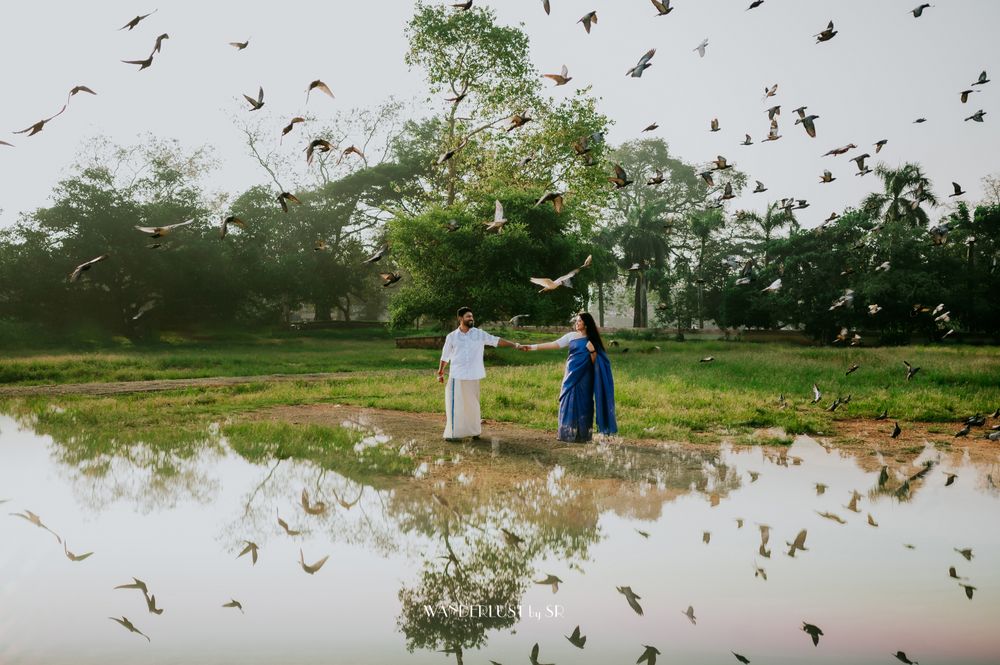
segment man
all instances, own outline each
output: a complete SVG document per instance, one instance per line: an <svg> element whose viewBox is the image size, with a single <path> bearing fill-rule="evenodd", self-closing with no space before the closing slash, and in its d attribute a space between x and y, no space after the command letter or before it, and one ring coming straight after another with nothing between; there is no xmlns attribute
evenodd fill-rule
<svg viewBox="0 0 1000 665"><path fill-rule="evenodd" d="M447 335L442 352L437 377L439 384L444 382L444 367L450 363L449 377L445 394L446 425L443 436L448 441L454 442L466 437L480 438L481 430L480 401L480 380L485 377L483 358L485 345L520 348L519 344L505 340L474 327L474 317L470 308L463 307L458 310L459 327Z"/></svg>

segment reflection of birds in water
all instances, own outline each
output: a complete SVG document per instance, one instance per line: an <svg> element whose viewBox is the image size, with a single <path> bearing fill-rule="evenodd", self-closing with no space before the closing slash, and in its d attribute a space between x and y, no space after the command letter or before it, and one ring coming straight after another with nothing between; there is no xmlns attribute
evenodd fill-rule
<svg viewBox="0 0 1000 665"><path fill-rule="evenodd" d="M62 540L60 536L53 531L43 523L38 515L29 510L25 510L21 513L10 513L11 516L19 517L29 522L37 527L47 531L53 535L61 545L62 544Z"/></svg>
<svg viewBox="0 0 1000 665"><path fill-rule="evenodd" d="M311 504L307 490L304 488L301 495L301 504L306 513L313 515L322 515L327 511L327 507L325 503L320 501Z"/></svg>
<svg viewBox="0 0 1000 665"><path fill-rule="evenodd" d="M861 494L854 490L852 493L852 497L849 503L844 507L855 513L859 513L858 503L861 498Z"/></svg>
<svg viewBox="0 0 1000 665"><path fill-rule="evenodd" d="M346 510L349 510L353 507L359 502L363 495L364 490L364 486L362 485L359 491L358 495L354 500L349 502L339 497L339 496L334 488L333 493L334 497L340 506Z"/></svg>
<svg viewBox="0 0 1000 665"><path fill-rule="evenodd" d="M703 543L708 544L709 544L711 537L711 532L709 531L704 531L702 537Z"/></svg>
<svg viewBox="0 0 1000 665"><path fill-rule="evenodd" d="M522 538L505 528L500 528L505 541L508 546L517 548L524 542L523 538Z"/></svg>
<svg viewBox="0 0 1000 665"><path fill-rule="evenodd" d="M825 483L815 483L815 488L817 496L823 495L828 487Z"/></svg>
<svg viewBox="0 0 1000 665"><path fill-rule="evenodd" d="M957 474L952 473L948 472L944 472L947 478L945 486L949 486L953 484L957 478Z"/></svg>
<svg viewBox="0 0 1000 665"><path fill-rule="evenodd" d="M109 619L118 623L125 628L131 632L136 633L144 637L151 642L149 636L145 634L134 626L131 621L124 616L119 619L114 617L108 617Z"/></svg>
<svg viewBox="0 0 1000 665"><path fill-rule="evenodd" d="M840 524L846 524L846 520L835 514L828 512L822 512L816 511L820 516Z"/></svg>
<svg viewBox="0 0 1000 665"><path fill-rule="evenodd" d="M131 583L115 586L114 589L137 589L141 590L144 594L148 594L148 589L147 584L143 581L137 578L132 577L133 582Z"/></svg>
<svg viewBox="0 0 1000 665"><path fill-rule="evenodd" d="M808 634L809 634L812 639L814 646L818 646L819 638L821 636L825 633L817 626L806 622L803 622L802 630Z"/></svg>
<svg viewBox="0 0 1000 665"><path fill-rule="evenodd" d="M641 597L633 592L630 586L625 586L623 587L616 587L617 591L625 596L630 607L639 615L643 614L642 606L637 602Z"/></svg>
<svg viewBox="0 0 1000 665"><path fill-rule="evenodd" d="M636 661L637 665L645 661L649 665L655 665L656 661L656 656L660 654L660 651L655 647L648 645L644 645L644 651Z"/></svg>
<svg viewBox="0 0 1000 665"><path fill-rule="evenodd" d="M805 542L807 535L807 529L802 529L797 535L793 542L786 542L790 549L787 555L794 558L796 550L807 551L809 550L805 547Z"/></svg>
<svg viewBox="0 0 1000 665"><path fill-rule="evenodd" d="M572 644L578 648L583 649L587 638L586 636L582 636L581 633L580 627L578 624L573 631L571 635L565 636L568 641Z"/></svg>
<svg viewBox="0 0 1000 665"><path fill-rule="evenodd" d="M540 663L538 659L539 651L539 644L536 642L532 648L529 658L531 665L555 665L553 664L546 664Z"/></svg>
<svg viewBox="0 0 1000 665"><path fill-rule="evenodd" d="M868 519L868 524L871 526L876 527L880 526L878 524L871 514L869 513L867 517Z"/></svg>
<svg viewBox="0 0 1000 665"><path fill-rule="evenodd" d="M554 575L550 574L542 580L537 581L534 583L541 585L548 585L552 587L552 592L556 593L562 580Z"/></svg>
<svg viewBox="0 0 1000 665"><path fill-rule="evenodd" d="M300 563L304 571L311 575L319 571L328 559L329 555L325 556L311 565L305 563L304 556L302 549L300 549Z"/></svg>
<svg viewBox="0 0 1000 665"><path fill-rule="evenodd" d="M766 570L755 563L753 565L754 570L755 578L759 577L766 581L767 581L767 577Z"/></svg>
<svg viewBox="0 0 1000 665"><path fill-rule="evenodd" d="M244 611L241 603L235 599L231 599L229 602L222 605L223 608L235 608L240 610L241 614L245 612Z"/></svg>
<svg viewBox="0 0 1000 665"><path fill-rule="evenodd" d="M93 554L93 552L89 552L82 554L78 555L68 550L68 544L64 541L64 552L68 559L74 562L77 562L85 560Z"/></svg>
<svg viewBox="0 0 1000 665"><path fill-rule="evenodd" d="M144 592L143 592L149 613L160 615L162 614L164 610L156 607L156 599L155 595L148 595Z"/></svg>
<svg viewBox="0 0 1000 665"><path fill-rule="evenodd" d="M752 471L748 471L752 483L757 481L760 475L760 473L758 472Z"/></svg>
<svg viewBox="0 0 1000 665"><path fill-rule="evenodd" d="M687 617L690 622L694 625L696 625L696 618L693 606L689 606L686 610L680 612Z"/></svg>
<svg viewBox="0 0 1000 665"><path fill-rule="evenodd" d="M249 553L251 555L252 565L255 565L258 559L258 552L259 546L255 543L251 541L244 541L246 545L239 554L237 558L239 558Z"/></svg>
<svg viewBox="0 0 1000 665"><path fill-rule="evenodd" d="M285 531L287 535L292 536L300 535L301 531L291 529L287 523L280 515L276 509L277 521L278 525Z"/></svg>

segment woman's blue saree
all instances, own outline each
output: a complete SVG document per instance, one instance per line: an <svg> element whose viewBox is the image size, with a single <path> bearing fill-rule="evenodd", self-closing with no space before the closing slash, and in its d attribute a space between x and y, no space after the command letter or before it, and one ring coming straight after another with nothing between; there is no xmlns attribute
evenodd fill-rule
<svg viewBox="0 0 1000 665"><path fill-rule="evenodd" d="M595 415L598 431L603 434L617 433L614 397L614 388L610 362L606 354L601 350L597 353L596 359L592 364L587 347L587 337L581 337L570 342L566 370L560 395L558 439L567 442L584 442L592 440L592 431Z"/></svg>

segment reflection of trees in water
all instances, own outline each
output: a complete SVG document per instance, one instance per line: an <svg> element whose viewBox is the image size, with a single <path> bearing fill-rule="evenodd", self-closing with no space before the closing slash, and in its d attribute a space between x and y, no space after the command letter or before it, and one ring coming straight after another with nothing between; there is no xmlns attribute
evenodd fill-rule
<svg viewBox="0 0 1000 665"><path fill-rule="evenodd" d="M518 617L458 617L451 612L430 614L426 609L452 605L519 606L539 560L555 557L577 570L588 555L590 547L600 540L599 517L606 510L630 516L637 512L648 518L660 515L664 503L695 488L716 493L727 493L739 485L739 478L722 463L719 453L679 448L650 450L617 446L582 448L579 453L596 478L570 476L562 466L555 466L542 478L524 479L505 493L481 495L456 491L420 512L411 509L401 524L404 529L435 529L433 550L425 556L423 569L416 584L402 588L399 595L403 608L396 622L406 637L409 652L418 648L445 650L462 663L465 650L483 648L488 631L513 627ZM524 540L518 548L505 543L500 528L506 528ZM578 470L584 467L577 462L573 467Z"/></svg>
<svg viewBox="0 0 1000 665"><path fill-rule="evenodd" d="M217 427L196 430L131 433L130 438L119 437L112 433L90 430L83 424L60 424L49 427L36 422L31 427L38 434L50 436L51 441L50 452L59 469L68 479L81 502L97 511L120 501L128 501L143 515L156 509L173 507L180 501L189 500L207 504L218 493L219 483L206 472L225 454L220 446Z"/></svg>
<svg viewBox="0 0 1000 665"><path fill-rule="evenodd" d="M486 532L467 531L461 547L453 546L450 532L452 517L446 515L442 520L439 549L444 554L425 558L418 585L400 589L399 596L402 606L396 625L405 633L407 650L411 652L418 648L443 650L454 655L457 664L462 665L465 650L478 649L485 645L487 631L513 627L519 618L514 611L527 587L531 570L529 553L506 546ZM476 616L472 614L471 606L476 607Z"/></svg>

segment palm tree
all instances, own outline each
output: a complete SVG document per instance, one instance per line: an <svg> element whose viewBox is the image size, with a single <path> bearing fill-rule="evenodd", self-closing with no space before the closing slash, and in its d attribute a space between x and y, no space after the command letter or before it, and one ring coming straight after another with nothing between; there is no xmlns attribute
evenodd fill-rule
<svg viewBox="0 0 1000 665"><path fill-rule="evenodd" d="M870 194L862 203L862 210L874 219L880 219L887 223L902 222L914 228L926 226L930 218L920 205L925 202L935 207L939 202L930 190L931 183L918 164L908 163L895 170L880 163L875 170L877 176L883 181L884 192Z"/></svg>
<svg viewBox="0 0 1000 665"><path fill-rule="evenodd" d="M670 250L667 234L663 231L669 202L659 199L630 207L625 215L625 222L617 228L617 244L623 254L623 268L628 269L638 263L639 269L629 271L627 285L634 287L634 306L633 327L648 327L648 311L647 300L648 282L645 272L651 267L660 268L666 264Z"/></svg>
<svg viewBox="0 0 1000 665"><path fill-rule="evenodd" d="M798 230L800 226L793 214L786 208L781 207L779 202L773 202L768 205L766 212L762 215L758 213L749 211L741 211L737 213L736 219L739 224L745 227L747 234L744 239L753 242L755 252L763 251L763 264L767 265L769 261L769 252L771 240L775 237L776 232L783 228L787 227L793 230Z"/></svg>

